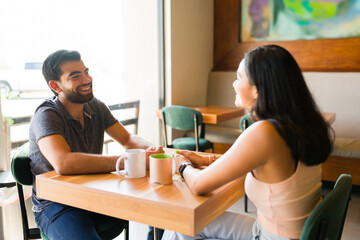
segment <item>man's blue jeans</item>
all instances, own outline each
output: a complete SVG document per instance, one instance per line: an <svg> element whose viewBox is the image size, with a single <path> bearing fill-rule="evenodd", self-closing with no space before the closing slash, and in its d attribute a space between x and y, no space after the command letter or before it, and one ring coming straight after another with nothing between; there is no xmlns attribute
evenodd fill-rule
<svg viewBox="0 0 360 240"><path fill-rule="evenodd" d="M45 235L51 239L61 240L76 239L82 240L85 239L89 240L112 239L119 235L122 231L126 223L124 220L111 217L68 206L53 202L41 212L34 212L35 220L38 226ZM98 227L100 223L103 225L108 222L111 229L106 229L106 231L100 231Z"/></svg>

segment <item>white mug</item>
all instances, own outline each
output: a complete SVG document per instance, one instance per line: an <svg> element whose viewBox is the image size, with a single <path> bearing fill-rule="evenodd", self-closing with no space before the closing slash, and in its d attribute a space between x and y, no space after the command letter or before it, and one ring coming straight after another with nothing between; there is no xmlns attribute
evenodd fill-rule
<svg viewBox="0 0 360 240"><path fill-rule="evenodd" d="M126 178L141 178L146 176L146 157L145 150L143 149L129 149L125 151L124 155L119 158L116 164L116 172L117 172L122 175L125 175ZM121 161L124 161L124 170L119 170Z"/></svg>

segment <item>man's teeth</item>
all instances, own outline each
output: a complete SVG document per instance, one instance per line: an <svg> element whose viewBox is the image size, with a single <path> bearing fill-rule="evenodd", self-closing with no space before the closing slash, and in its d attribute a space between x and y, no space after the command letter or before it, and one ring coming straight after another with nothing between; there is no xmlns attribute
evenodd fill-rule
<svg viewBox="0 0 360 240"><path fill-rule="evenodd" d="M90 86L86 87L82 87L79 89L84 90L89 90L90 88Z"/></svg>

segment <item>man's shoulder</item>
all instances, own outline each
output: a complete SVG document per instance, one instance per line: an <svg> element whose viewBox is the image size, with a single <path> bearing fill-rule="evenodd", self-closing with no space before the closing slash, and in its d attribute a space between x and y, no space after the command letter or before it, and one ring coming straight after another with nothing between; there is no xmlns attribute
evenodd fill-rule
<svg viewBox="0 0 360 240"><path fill-rule="evenodd" d="M53 118L51 119L58 118L65 119L69 118L69 114L67 113L65 109L60 102L57 97L53 97L51 98L45 99L36 109L33 116L32 121L42 121L45 119Z"/></svg>
<svg viewBox="0 0 360 240"><path fill-rule="evenodd" d="M58 102L58 101L56 96L53 97L45 99L37 108L36 107L35 113L39 111L39 110L52 109L56 110L60 110L60 108L57 102Z"/></svg>

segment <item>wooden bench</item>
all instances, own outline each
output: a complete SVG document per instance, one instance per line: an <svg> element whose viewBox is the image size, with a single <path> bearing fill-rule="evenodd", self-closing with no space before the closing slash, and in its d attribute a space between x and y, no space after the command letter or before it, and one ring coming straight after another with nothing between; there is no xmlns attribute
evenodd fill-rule
<svg viewBox="0 0 360 240"><path fill-rule="evenodd" d="M241 133L241 130L238 128L226 127L218 125L206 125L205 135L206 139L210 140L214 145L214 153L221 154L225 153L232 145Z"/></svg>
<svg viewBox="0 0 360 240"><path fill-rule="evenodd" d="M336 182L337 178L343 173L351 174L353 186L354 185L360 186L360 139L348 138L336 138L334 144L334 148L332 154L330 155L325 163L323 163L322 170L322 180Z"/></svg>

